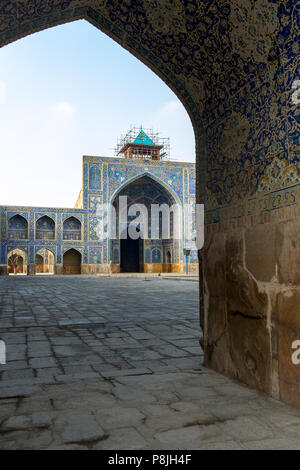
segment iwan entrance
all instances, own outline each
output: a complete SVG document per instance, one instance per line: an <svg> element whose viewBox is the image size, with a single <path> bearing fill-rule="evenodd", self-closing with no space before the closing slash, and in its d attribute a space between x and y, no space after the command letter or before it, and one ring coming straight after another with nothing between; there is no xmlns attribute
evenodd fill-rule
<svg viewBox="0 0 300 470"><path fill-rule="evenodd" d="M120 251L121 257L120 268L120 272L128 273L131 272L143 272L143 241L141 238L133 239L129 236L127 228L127 238L120 240Z"/></svg>
<svg viewBox="0 0 300 470"><path fill-rule="evenodd" d="M173 232L175 219L178 215L178 211L173 210L177 208L176 201L170 192L161 184L151 177L146 175L136 179L123 187L115 197L113 203L116 213L118 226L121 218L127 226L122 230L118 227L116 231L122 235L111 240L115 272L140 272L144 273L161 272L182 272L182 263L179 259L179 243L178 234ZM123 210L120 201L126 201L126 206ZM163 223L168 226L165 234ZM141 222L134 225L137 218ZM130 225L133 230L133 236L130 232ZM120 251L120 260L116 257ZM157 209L165 207L165 211Z"/></svg>

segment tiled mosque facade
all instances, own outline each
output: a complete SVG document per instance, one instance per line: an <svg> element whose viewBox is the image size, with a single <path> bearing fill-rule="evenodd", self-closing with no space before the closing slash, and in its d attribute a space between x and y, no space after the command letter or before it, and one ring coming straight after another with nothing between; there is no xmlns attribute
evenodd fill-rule
<svg viewBox="0 0 300 470"><path fill-rule="evenodd" d="M195 203L195 165L191 163L184 163L168 161L134 160L118 158L83 156L83 184L75 208L56 208L1 206L1 274L8 272L10 255L17 250L23 256L24 272L30 274L41 273L39 262L42 248L50 252L54 265L50 268L46 262L44 271L60 274L83 273L81 274L114 273L122 271L121 252L121 244L118 233L113 240L108 236L109 216L104 212L107 204L117 203L119 195L127 196L128 208L134 203L152 204L177 204L184 217L183 205ZM186 261L188 261L188 272L196 272L198 267L196 250L191 250L186 260L184 230L181 231L180 239L162 238L162 234L158 234L158 238L151 239L150 228L149 233L144 235L140 243L139 266L129 270L140 272L186 272ZM73 257L74 267L72 271L72 258L67 264L65 255L71 251L78 255ZM122 250L128 250L125 245Z"/></svg>

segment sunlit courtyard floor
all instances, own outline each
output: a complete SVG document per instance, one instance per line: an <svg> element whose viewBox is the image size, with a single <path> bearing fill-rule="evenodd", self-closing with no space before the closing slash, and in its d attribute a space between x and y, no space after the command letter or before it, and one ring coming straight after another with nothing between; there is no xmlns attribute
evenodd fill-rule
<svg viewBox="0 0 300 470"><path fill-rule="evenodd" d="M198 296L197 282L151 276L146 277L37 276L33 277L11 276L0 278L0 339L5 341L7 348L7 363L0 366L0 449L246 449L267 448L300 449L300 410L296 410L202 367L202 352L199 345Z"/></svg>

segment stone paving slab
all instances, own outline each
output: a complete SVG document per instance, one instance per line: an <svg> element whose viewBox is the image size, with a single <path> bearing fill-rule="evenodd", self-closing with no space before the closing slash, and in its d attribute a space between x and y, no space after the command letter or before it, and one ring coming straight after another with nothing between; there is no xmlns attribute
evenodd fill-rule
<svg viewBox="0 0 300 470"><path fill-rule="evenodd" d="M153 449L187 449L300 449L300 410L292 408L203 367L198 316L198 295L196 283L150 277L147 282L141 277L50 277L0 277L0 336L7 344L7 364L0 366L0 449Z"/></svg>
<svg viewBox="0 0 300 470"><path fill-rule="evenodd" d="M229 378L222 377L224 385L233 385L240 393L232 397L221 393L219 375L201 366L201 371L185 370L180 372L156 373L145 375L145 383L142 382L143 376L128 376L103 379L99 378L63 383L42 384L39 390L34 391L28 396L24 395L9 399L0 400L0 449L166 449L300 449L300 411L271 399L259 392L253 391L249 397L246 393L248 389L244 386L233 382ZM184 394L185 384L199 389L199 396L188 400Z"/></svg>
<svg viewBox="0 0 300 470"><path fill-rule="evenodd" d="M179 281L162 280L156 277L147 278L143 277L100 277L82 276L14 277L10 276L0 278L0 338L7 343L7 364L0 368L0 387L14 383L31 384L31 379L38 379L38 383L53 381L70 381L76 378L87 378L119 375L117 371L148 368L147 362L151 362L150 371L161 370L168 367L177 369L175 364L170 366L167 361L173 358L192 358L201 364L202 352L199 343L200 332L198 325L198 298L196 285L190 286ZM12 323L10 327L2 328L3 321ZM184 339L183 343L176 343L176 339ZM116 288L119 295L114 295ZM172 324L169 318L172 313Z"/></svg>

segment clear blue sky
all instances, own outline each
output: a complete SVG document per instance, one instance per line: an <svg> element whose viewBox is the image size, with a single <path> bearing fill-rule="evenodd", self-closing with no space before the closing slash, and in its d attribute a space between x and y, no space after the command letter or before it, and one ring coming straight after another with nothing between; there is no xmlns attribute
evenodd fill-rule
<svg viewBox="0 0 300 470"><path fill-rule="evenodd" d="M81 173L82 155L112 156L118 137L129 129L130 125L152 127L171 140L171 158L180 161L195 161L195 146L194 135L189 117L173 92L147 67L115 42L87 22L82 20L46 30L15 42L0 50L0 205L20 205L66 207L74 207L81 185Z"/></svg>

